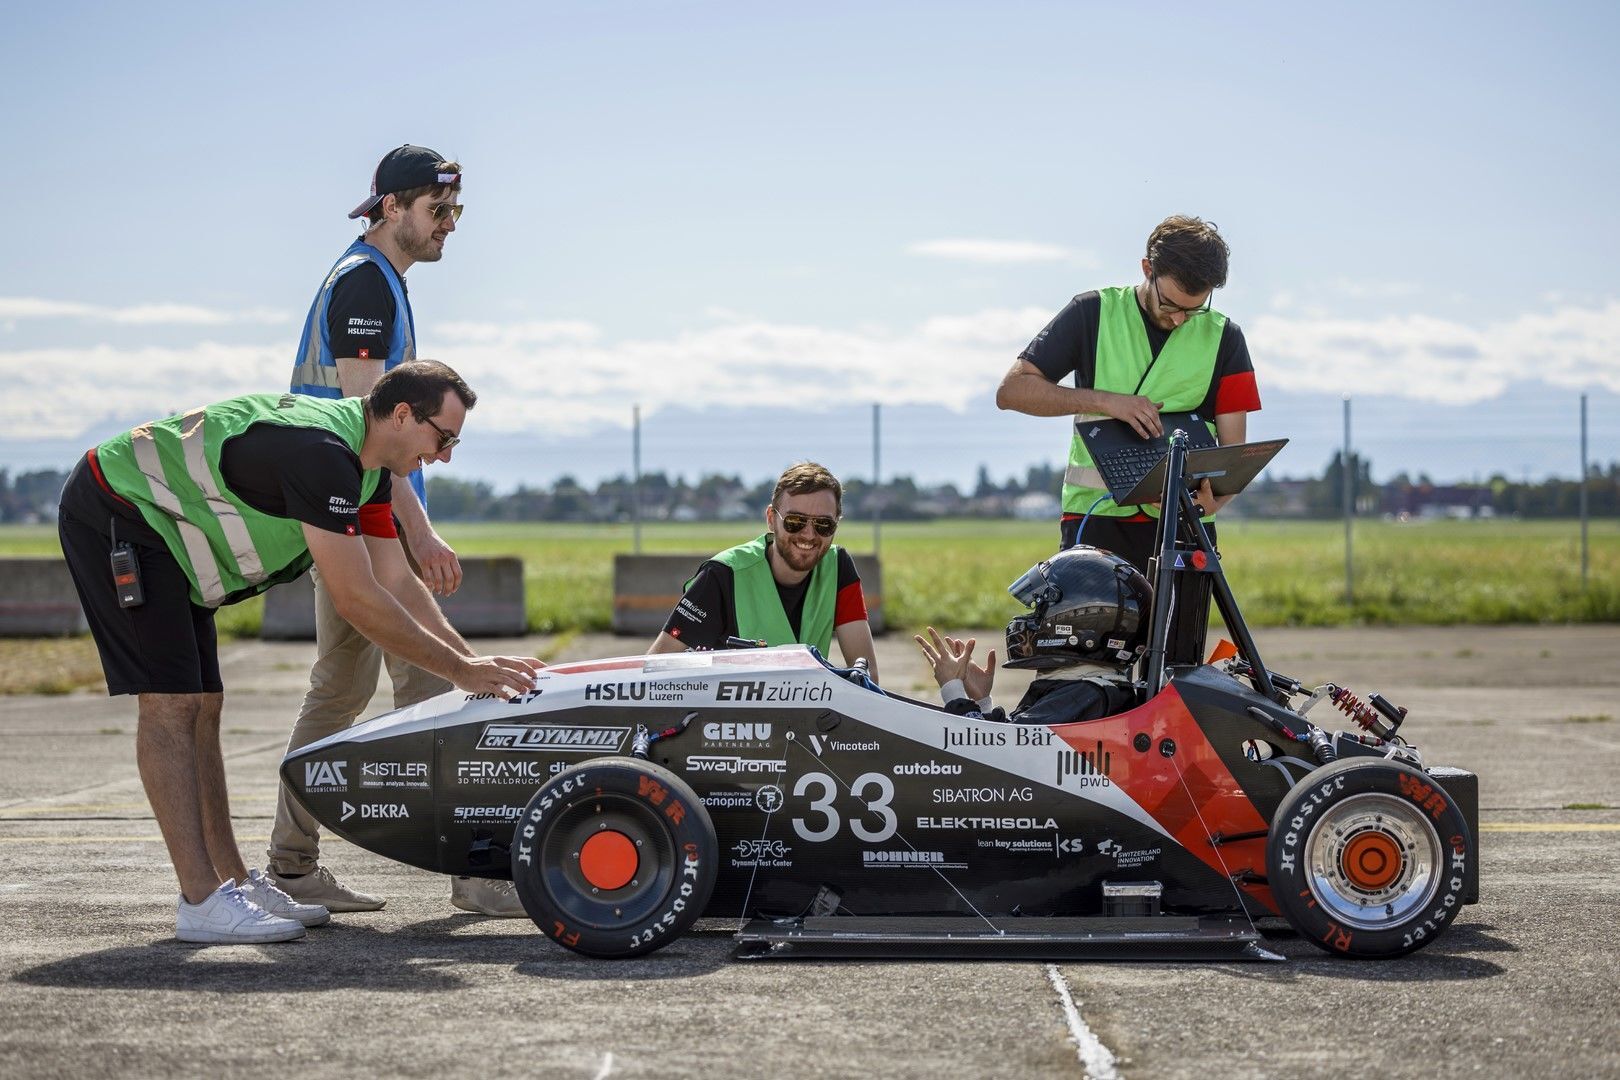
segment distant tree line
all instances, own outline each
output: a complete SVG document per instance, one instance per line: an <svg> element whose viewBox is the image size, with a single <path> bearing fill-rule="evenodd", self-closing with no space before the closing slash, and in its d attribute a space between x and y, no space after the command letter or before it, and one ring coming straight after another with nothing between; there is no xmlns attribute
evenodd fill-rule
<svg viewBox="0 0 1620 1080"><path fill-rule="evenodd" d="M1580 484L1572 478L1529 483L1497 474L1473 484L1437 484L1426 475L1401 473L1381 484L1371 480L1371 463L1352 452L1348 471L1336 452L1319 477L1262 477L1231 505L1232 517L1330 519L1342 516L1345 475L1350 476L1354 512L1360 516L1477 516L1572 517L1579 513ZM879 514L888 522L954 517L1051 519L1057 515L1063 469L1042 463L998 482L982 464L971 487L920 484L909 477L894 477L875 487L860 477L845 480L844 513L866 521ZM433 474L427 484L435 521L532 521L617 522L632 521L639 498L631 477L620 475L589 488L567 475L548 487L524 485L501 495L487 482ZM642 476L639 488L640 517L646 521L717 521L757 519L770 497L775 477L747 480L737 475L709 474L692 481L655 471ZM16 473L0 468L0 523L52 522L66 470L44 469ZM1590 468L1587 489L1588 512L1596 517L1620 516L1620 461Z"/></svg>

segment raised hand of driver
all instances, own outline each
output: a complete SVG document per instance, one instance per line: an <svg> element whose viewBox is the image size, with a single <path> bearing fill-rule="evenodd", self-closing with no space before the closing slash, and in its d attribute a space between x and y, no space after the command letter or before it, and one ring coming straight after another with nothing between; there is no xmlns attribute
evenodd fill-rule
<svg viewBox="0 0 1620 1080"><path fill-rule="evenodd" d="M980 666L971 663L971 655L975 640L971 639L964 643L960 639L948 638L947 642L954 648L963 649L964 658L967 662L963 678L964 688L970 698L977 702L991 697L996 661L996 654L994 649L989 650L984 664Z"/></svg>
<svg viewBox="0 0 1620 1080"><path fill-rule="evenodd" d="M442 596L449 596L458 590L462 582L462 569L457 554L430 528L423 537L410 543L411 553L420 571L423 582L430 592Z"/></svg>
<svg viewBox="0 0 1620 1080"><path fill-rule="evenodd" d="M534 689L536 675L547 666L537 658L506 656L472 656L463 658L461 671L453 682L457 687L470 693L489 694L508 700Z"/></svg>
<svg viewBox="0 0 1620 1080"><path fill-rule="evenodd" d="M1164 434L1159 414L1164 404L1145 396L1110 393L1104 392L1102 408L1107 415L1127 423L1143 438L1155 438Z"/></svg>

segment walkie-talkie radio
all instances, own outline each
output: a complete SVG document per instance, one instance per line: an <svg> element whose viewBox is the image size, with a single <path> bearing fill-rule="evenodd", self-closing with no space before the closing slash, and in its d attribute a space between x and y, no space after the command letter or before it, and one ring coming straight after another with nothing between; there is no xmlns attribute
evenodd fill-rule
<svg viewBox="0 0 1620 1080"><path fill-rule="evenodd" d="M144 594L140 578L139 562L133 546L127 542L117 542L116 537L116 524L112 523L111 528L112 549L110 555L110 563L119 606L126 609L141 606L144 602Z"/></svg>

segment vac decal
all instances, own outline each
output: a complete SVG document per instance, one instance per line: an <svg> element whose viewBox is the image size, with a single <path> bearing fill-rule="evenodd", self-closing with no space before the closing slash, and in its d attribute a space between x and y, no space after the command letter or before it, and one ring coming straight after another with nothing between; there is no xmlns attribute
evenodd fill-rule
<svg viewBox="0 0 1620 1080"><path fill-rule="evenodd" d="M479 740L477 749L540 752L550 751L580 753L615 753L621 749L629 729L625 727L589 727L492 723L485 726Z"/></svg>
<svg viewBox="0 0 1620 1080"><path fill-rule="evenodd" d="M304 788L307 793L334 793L347 791L346 761L324 761L320 762L306 762L304 766Z"/></svg>

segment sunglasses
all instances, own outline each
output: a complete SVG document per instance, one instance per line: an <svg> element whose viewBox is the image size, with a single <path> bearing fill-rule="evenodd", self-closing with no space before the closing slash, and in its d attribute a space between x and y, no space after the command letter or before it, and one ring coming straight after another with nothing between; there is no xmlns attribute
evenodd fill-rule
<svg viewBox="0 0 1620 1080"><path fill-rule="evenodd" d="M462 204L443 203L435 205L431 208L431 214L434 221L441 221L447 218L458 221L464 209Z"/></svg>
<svg viewBox="0 0 1620 1080"><path fill-rule="evenodd" d="M449 450L458 445L461 440L459 434L445 431L429 417L420 417L422 421L433 428L440 438L439 454Z"/></svg>
<svg viewBox="0 0 1620 1080"><path fill-rule="evenodd" d="M797 512L780 513L779 518L785 531L791 534L798 534L808 525L812 525L819 536L826 538L834 535L838 527L837 519L826 516L811 517Z"/></svg>

